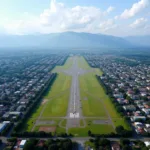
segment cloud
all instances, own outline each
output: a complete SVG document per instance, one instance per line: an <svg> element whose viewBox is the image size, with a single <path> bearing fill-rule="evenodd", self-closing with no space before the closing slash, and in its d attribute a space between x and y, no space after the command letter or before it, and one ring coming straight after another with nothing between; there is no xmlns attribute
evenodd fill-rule
<svg viewBox="0 0 150 150"><path fill-rule="evenodd" d="M140 28L145 28L146 26L146 24L148 20L144 18L141 18L137 19L131 24L130 25L131 28L139 29Z"/></svg>
<svg viewBox="0 0 150 150"><path fill-rule="evenodd" d="M108 13L112 12L115 8L111 6L109 7L108 7L107 11L106 9L107 13Z"/></svg>
<svg viewBox="0 0 150 150"><path fill-rule="evenodd" d="M108 31L109 30L117 27L117 26L112 19L110 19L105 21L101 23L100 22L99 28L104 32Z"/></svg>
<svg viewBox="0 0 150 150"><path fill-rule="evenodd" d="M27 34L37 32L44 33L61 32L70 30L75 31L79 31L84 30L85 32L90 30L90 27L92 31L94 27L96 28L100 22L104 21L107 16L110 12L114 10L114 7L110 6L109 8L104 11L102 11L98 8L94 7L89 7L83 6L85 7L78 6L71 8L66 7L63 3L59 3L55 0L51 0L49 9L45 9L39 16L33 16L32 14L30 18L30 14L26 12L24 15L28 18L28 20L24 19L20 20L16 20L12 22L7 24L4 26L8 33L15 34ZM28 15L29 17L26 16Z"/></svg>
<svg viewBox="0 0 150 150"><path fill-rule="evenodd" d="M133 4L131 8L129 9L125 9L123 13L122 13L120 17L123 19L127 19L133 17L140 12L145 8L149 6L150 2L150 0L141 0L138 2Z"/></svg>
<svg viewBox="0 0 150 150"><path fill-rule="evenodd" d="M11 20L3 21L3 27L2 29L6 32L10 34L20 34L18 35L26 34L30 34L39 33L46 34L60 32L71 31L80 32L101 33L117 35L117 36L121 35L131 34L134 32L133 28L137 28L145 25L142 24L145 24L144 19L136 20L131 24L129 26L129 22L124 23L120 18L125 18L128 16L132 16L137 13L141 11L149 5L148 1L150 0L142 0L137 3L133 4L132 8L128 9L121 15L112 16L111 12L115 9L117 9L112 6L110 6L104 10L99 9L101 8L86 6L79 6L71 7L71 8L66 6L62 3L58 2L55 0L51 0L49 8L44 10L43 11L40 15L35 15L31 14L28 12L26 12L22 14L22 18L20 20L16 20L10 21ZM147 31L150 33L148 29L149 29L149 22L147 22L147 24L143 29L139 30L138 34L142 34ZM131 13L133 15L128 15ZM147 16L144 17L148 18ZM133 33L136 34L137 32ZM109 17L111 16L112 18ZM136 25L139 24L141 25Z"/></svg>

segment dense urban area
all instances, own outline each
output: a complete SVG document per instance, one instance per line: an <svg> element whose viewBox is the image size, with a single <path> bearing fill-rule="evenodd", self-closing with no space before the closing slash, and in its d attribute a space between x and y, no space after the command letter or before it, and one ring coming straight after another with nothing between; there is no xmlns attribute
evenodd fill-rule
<svg viewBox="0 0 150 150"><path fill-rule="evenodd" d="M149 150L150 148L150 70L149 55L143 56L128 54L88 52L61 52L35 51L31 52L27 51L21 52L3 52L0 56L0 149L11 150L69 150L74 149L101 150Z"/></svg>

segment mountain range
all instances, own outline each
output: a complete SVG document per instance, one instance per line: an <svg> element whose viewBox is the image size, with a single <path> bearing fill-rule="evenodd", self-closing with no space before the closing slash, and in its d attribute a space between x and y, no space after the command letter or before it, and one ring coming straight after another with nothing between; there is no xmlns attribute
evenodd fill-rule
<svg viewBox="0 0 150 150"><path fill-rule="evenodd" d="M28 35L0 35L0 47L12 48L27 47L49 48L128 48L140 46L150 46L150 36L128 37L124 37L126 38L112 36L108 35L98 34L84 33L68 32L65 32L61 33L42 34Z"/></svg>

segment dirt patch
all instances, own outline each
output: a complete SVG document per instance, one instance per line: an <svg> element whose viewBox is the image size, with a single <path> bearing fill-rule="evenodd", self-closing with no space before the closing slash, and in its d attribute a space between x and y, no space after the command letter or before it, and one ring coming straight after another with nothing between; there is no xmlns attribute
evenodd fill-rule
<svg viewBox="0 0 150 150"><path fill-rule="evenodd" d="M49 100L47 99L43 99L42 104L43 105Z"/></svg>
<svg viewBox="0 0 150 150"><path fill-rule="evenodd" d="M41 127L40 126L39 131L43 131L47 133L50 132L56 132L56 127L55 126L53 127L43 127L45 126Z"/></svg>

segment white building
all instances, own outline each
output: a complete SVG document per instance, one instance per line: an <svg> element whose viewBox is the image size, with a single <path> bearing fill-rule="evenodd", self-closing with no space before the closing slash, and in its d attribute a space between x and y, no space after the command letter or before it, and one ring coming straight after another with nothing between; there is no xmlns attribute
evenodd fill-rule
<svg viewBox="0 0 150 150"><path fill-rule="evenodd" d="M19 150L23 150L24 146L26 142L26 140L22 140L19 146Z"/></svg>
<svg viewBox="0 0 150 150"><path fill-rule="evenodd" d="M6 125L5 123L0 123L0 132L4 130L5 129Z"/></svg>

